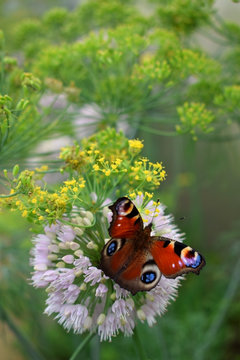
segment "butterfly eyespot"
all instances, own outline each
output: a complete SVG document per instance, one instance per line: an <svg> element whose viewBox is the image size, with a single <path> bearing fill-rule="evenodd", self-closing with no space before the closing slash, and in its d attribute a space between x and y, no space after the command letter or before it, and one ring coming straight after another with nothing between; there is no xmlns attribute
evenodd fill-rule
<svg viewBox="0 0 240 360"><path fill-rule="evenodd" d="M156 273L152 271L148 271L144 273L143 273L141 277L141 281L146 284L149 284L153 282L156 278Z"/></svg>
<svg viewBox="0 0 240 360"><path fill-rule="evenodd" d="M187 267L196 268L199 266L202 261L202 259L200 255L201 254L197 254L197 256L192 256L192 258L188 257L189 258L184 258L184 262Z"/></svg>
<svg viewBox="0 0 240 360"><path fill-rule="evenodd" d="M116 252L117 248L117 241L112 241L108 247L107 248L107 255L110 256L111 256Z"/></svg>

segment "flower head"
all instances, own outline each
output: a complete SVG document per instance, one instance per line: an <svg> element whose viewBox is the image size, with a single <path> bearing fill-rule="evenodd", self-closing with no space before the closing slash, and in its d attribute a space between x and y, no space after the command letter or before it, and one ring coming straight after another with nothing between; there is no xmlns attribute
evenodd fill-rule
<svg viewBox="0 0 240 360"><path fill-rule="evenodd" d="M45 233L36 236L33 240L34 245L31 262L34 267L32 278L33 285L37 287L45 287L48 295L46 305L45 313L49 315L54 314L59 323L63 325L68 331L72 329L75 333L80 334L86 331L97 332L102 340L109 340L120 332L128 336L132 334L137 320L144 321L151 327L156 321L156 317L164 313L170 300L175 298L180 279L168 279L163 276L156 287L148 292L141 292L134 296L128 291L123 289L99 269L99 260L100 252L104 245L104 240L109 236L107 230L111 216L111 211L105 211L103 206L99 212L92 213L92 218L96 218L96 225L92 227L79 227L83 232L79 235L74 225L65 225L59 221L54 225L45 227ZM145 224L153 222L153 229L152 234L163 235L181 241L182 236L172 222L171 216L164 214L164 206L151 200L151 194L140 195L132 194L133 201L139 210ZM78 223L83 224L87 212L83 208L78 210Z"/></svg>
<svg viewBox="0 0 240 360"><path fill-rule="evenodd" d="M176 130L180 133L185 133L189 132L193 136L193 140L197 140L197 136L198 132L202 132L207 134L213 131L215 129L211 126L215 119L212 112L206 109L204 104L196 103L192 103L190 104L186 102L182 107L178 107L178 113L180 117L180 125L176 125Z"/></svg>

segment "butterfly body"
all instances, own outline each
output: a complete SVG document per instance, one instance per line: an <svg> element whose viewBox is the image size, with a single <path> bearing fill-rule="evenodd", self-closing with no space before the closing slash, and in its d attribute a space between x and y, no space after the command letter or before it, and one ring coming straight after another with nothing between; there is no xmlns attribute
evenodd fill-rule
<svg viewBox="0 0 240 360"><path fill-rule="evenodd" d="M152 223L143 228L143 221L135 205L127 197L122 197L109 207L113 213L113 217L109 229L109 233L111 238L103 248L101 255L100 267L106 275L111 278L122 287L130 291L133 295L140 291L148 291L155 287L158 283L162 275L169 278L174 278L185 273L192 272L198 274L200 270L205 264L204 258L197 252L189 246L185 245L180 242L163 237L155 236L151 236Z"/></svg>

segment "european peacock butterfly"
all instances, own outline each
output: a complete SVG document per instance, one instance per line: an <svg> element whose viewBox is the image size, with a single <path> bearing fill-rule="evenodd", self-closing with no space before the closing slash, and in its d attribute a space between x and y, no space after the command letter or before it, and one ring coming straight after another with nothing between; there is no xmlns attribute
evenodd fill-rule
<svg viewBox="0 0 240 360"><path fill-rule="evenodd" d="M113 205L109 206L113 213L113 217L109 229L109 233L111 237L102 250L101 255L100 267L106 275L111 278L123 288L129 290L133 295L140 291L148 291L155 287L158 283L162 275L168 278L174 278L180 275L190 272L198 274L205 263L203 256L189 246L177 241L160 236L150 236L152 225L151 223L144 228L143 221L139 212L133 202L126 197L120 197Z"/></svg>

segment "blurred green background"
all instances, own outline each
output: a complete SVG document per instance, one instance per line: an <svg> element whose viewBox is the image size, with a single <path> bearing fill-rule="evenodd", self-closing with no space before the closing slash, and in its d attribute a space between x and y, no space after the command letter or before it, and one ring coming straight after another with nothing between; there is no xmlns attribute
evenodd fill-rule
<svg viewBox="0 0 240 360"><path fill-rule="evenodd" d="M168 175L158 194L162 203L167 204L167 211L173 214L177 225L186 235L187 242L204 254L207 264L199 277L189 275L180 288L177 300L169 306L167 312L154 327L150 328L146 325L138 324L139 336L147 359L173 360L192 359L240 359L240 294L239 290L240 274L240 197L239 193L240 173L239 113L239 102L235 115L237 119L222 130L221 135L232 133L230 138L201 136L195 142L191 135L167 136L156 132L163 128L157 123L153 131L145 131L143 127L136 128L132 135L144 140L144 155L154 161L162 161L166 168ZM29 281L31 269L28 263L32 235L26 222L15 213L4 210L0 215L0 358L4 360L17 359L44 359L61 360L68 359L84 337L66 333L55 321L43 314L45 297L43 292L32 288ZM7 56L15 56L24 71L34 71L32 64L34 43L60 43L76 41L78 32L82 36L92 30L106 27L111 28L125 21L129 12L124 10L132 2L120 1L122 13L110 9L106 1L106 8L93 16L94 4L78 18L84 20L79 29L66 32L63 40L56 29L47 28L46 12L55 7L63 7L72 12L82 4L78 1L52 0L38 2L24 0L20 1L0 0L0 27L5 33L5 49ZM218 45L224 40L214 35L212 27L198 25L192 30L172 29L179 35L184 46L201 47L216 60L222 59L223 72L222 77L218 84L231 82L239 85L240 50L238 42L240 31L238 26L228 39L235 41L234 56L227 56L231 49L231 43ZM120 335L110 343L100 343L95 337L79 356L79 359L93 359L110 360L139 359L133 338L125 338ZM239 26L240 5L232 2L216 1L213 7L222 18ZM41 35L36 29L36 40L31 39L24 26L19 31L19 26L28 19L36 23L43 31ZM137 8L148 14L164 2L158 1L137 2ZM76 137L73 129L67 125L58 128L58 134ZM202 99L206 96L206 104L211 104L204 91L210 90L209 85L203 90ZM2 169L8 165L6 161L0 164ZM26 166L29 154L24 152ZM108 9L108 13L101 23L102 16ZM164 26L164 17L162 16L160 26ZM6 192L2 183L0 192ZM13 163L20 162L16 155ZM129 22L134 18L130 13ZM27 42L23 41L26 33ZM175 1L165 1L169 4ZM190 4L186 1L186 8ZM146 110L144 116L149 115Z"/></svg>

